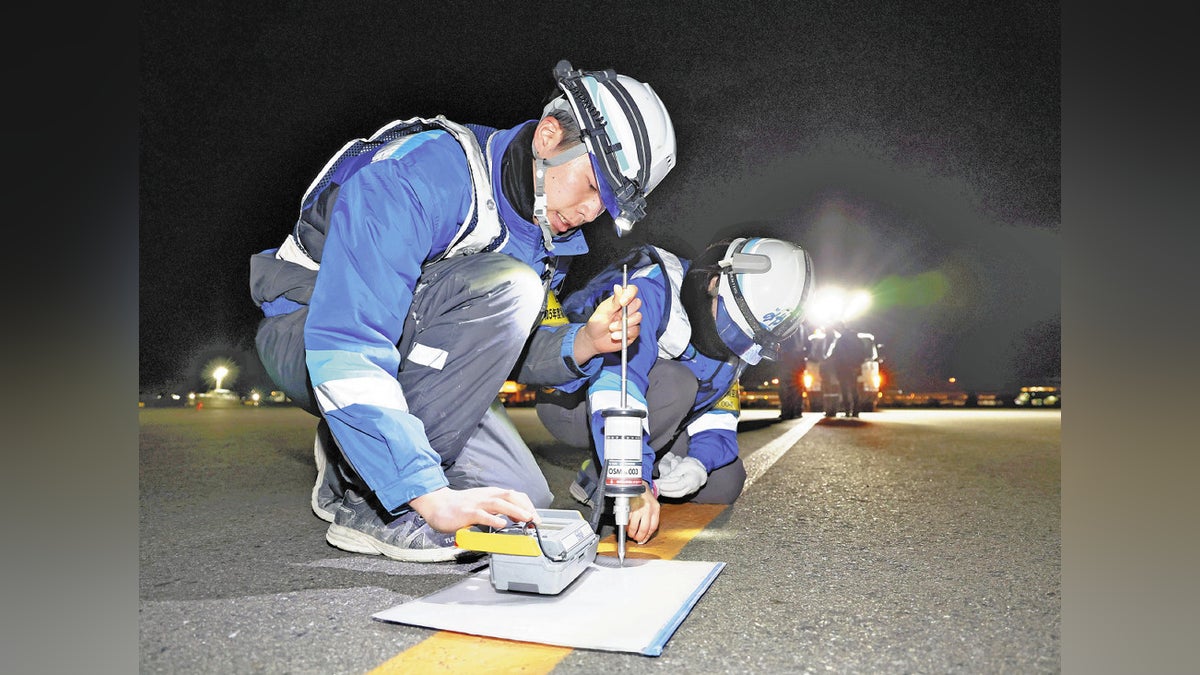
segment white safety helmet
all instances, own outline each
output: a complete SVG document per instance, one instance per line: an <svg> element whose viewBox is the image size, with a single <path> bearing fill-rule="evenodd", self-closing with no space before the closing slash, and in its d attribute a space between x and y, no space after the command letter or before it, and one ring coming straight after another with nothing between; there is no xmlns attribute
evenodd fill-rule
<svg viewBox="0 0 1200 675"><path fill-rule="evenodd" d="M780 343L789 338L800 326L814 283L811 257L804 249L792 243L777 238L734 238L719 263L719 282L716 325L722 341L743 360L752 365L756 364L763 358L773 360L778 358Z"/></svg>
<svg viewBox="0 0 1200 675"><path fill-rule="evenodd" d="M595 71L573 70L569 61L561 60L554 69L554 78L565 95L554 99L544 108L543 117L561 109L569 109L579 124L585 146L576 152L587 151L596 175L605 208L613 217L618 237L626 234L645 214L645 199L676 164L676 140L672 122L662 101L648 84L610 70ZM555 157L551 166L578 155L568 152L566 157Z"/></svg>

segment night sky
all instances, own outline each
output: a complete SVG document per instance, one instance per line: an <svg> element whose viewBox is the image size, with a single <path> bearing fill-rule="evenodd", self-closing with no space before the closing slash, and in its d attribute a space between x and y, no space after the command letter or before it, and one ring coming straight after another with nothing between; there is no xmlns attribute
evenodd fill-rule
<svg viewBox="0 0 1200 675"><path fill-rule="evenodd" d="M711 2L673 3L408 3L391 1L345 3L148 3L141 14L140 203L140 386L199 386L201 365L218 355L236 359L243 375L232 388L249 388L262 376L251 347L259 312L248 297L248 256L279 244L295 220L301 194L330 155L350 139L368 135L390 120L443 114L456 121L509 127L537 116L559 58L589 70L609 67L652 84L672 113L678 140L678 165L649 198L648 214L627 240L616 240L607 217L585 227L594 257L573 269L586 274L631 244L649 240L688 256L719 232L753 232L790 238L811 251L819 283L872 289L877 302L856 328L877 334L894 387L935 388L953 375L965 389L998 389L1060 374L1060 12L1057 3Z"/></svg>

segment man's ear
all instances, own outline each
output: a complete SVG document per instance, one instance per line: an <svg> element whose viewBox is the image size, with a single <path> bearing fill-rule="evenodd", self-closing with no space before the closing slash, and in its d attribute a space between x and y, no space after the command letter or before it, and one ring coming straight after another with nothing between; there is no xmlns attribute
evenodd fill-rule
<svg viewBox="0 0 1200 675"><path fill-rule="evenodd" d="M564 134L562 126L554 116L546 116L540 120L535 130L533 144L539 155L547 158L555 154Z"/></svg>
<svg viewBox="0 0 1200 675"><path fill-rule="evenodd" d="M710 280L708 285L707 292L710 297L717 297L718 293L720 278L720 274L714 274Z"/></svg>

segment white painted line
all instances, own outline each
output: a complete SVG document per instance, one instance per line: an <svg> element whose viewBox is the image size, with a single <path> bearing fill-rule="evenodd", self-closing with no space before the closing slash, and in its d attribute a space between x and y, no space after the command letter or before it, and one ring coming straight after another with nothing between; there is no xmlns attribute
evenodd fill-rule
<svg viewBox="0 0 1200 675"><path fill-rule="evenodd" d="M821 414L810 414L801 417L798 423L782 435L754 452L743 460L747 475L743 488L743 492L781 457L820 420Z"/></svg>

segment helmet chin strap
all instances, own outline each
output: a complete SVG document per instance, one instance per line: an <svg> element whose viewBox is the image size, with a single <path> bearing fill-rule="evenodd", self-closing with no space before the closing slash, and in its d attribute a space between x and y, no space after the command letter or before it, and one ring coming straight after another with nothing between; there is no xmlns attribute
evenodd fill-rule
<svg viewBox="0 0 1200 675"><path fill-rule="evenodd" d="M542 232L545 245L548 251L554 248L552 241L554 234L548 219L545 189L545 174L547 169L567 163L587 152L587 146L581 142L563 151L551 158L543 158L535 147L533 147L534 163L534 204L533 215Z"/></svg>

